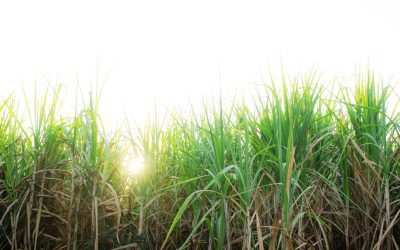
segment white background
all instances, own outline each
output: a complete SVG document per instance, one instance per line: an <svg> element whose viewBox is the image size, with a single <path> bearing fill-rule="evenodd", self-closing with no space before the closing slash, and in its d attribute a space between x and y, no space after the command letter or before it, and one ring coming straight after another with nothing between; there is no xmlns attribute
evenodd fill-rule
<svg viewBox="0 0 400 250"><path fill-rule="evenodd" d="M189 98L195 104L201 102L201 97L217 93L220 85L224 95L228 96L250 83L261 83L268 74L269 68L278 77L281 61L289 75L307 71L314 67L330 79L336 74L351 76L355 66L365 67L369 62L375 70L389 78L398 79L400 51L400 8L395 1L309 0L295 1L212 1L82 1L1 1L0 9L0 96L4 98L13 91L21 99L21 84L31 96L35 80L41 90L48 79L51 84L63 83L66 91L62 95L68 106L74 103L76 85L78 80L85 95L97 78L102 82L109 71L102 99L101 112L107 123L122 120L125 111L139 123L144 120L147 110L151 110L155 100L160 106L187 108Z"/></svg>

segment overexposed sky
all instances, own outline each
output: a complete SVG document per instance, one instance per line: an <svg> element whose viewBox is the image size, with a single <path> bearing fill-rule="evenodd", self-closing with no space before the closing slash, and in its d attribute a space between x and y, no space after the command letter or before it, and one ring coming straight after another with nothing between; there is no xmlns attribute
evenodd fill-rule
<svg viewBox="0 0 400 250"><path fill-rule="evenodd" d="M85 93L97 80L97 65L99 81L103 81L109 71L102 99L101 112L107 121L117 121L123 118L123 108L131 116L140 122L156 100L158 104L168 107L187 107L189 98L194 103L200 102L201 98L216 92L221 84L223 93L230 94L249 83L260 83L269 70L279 73L281 58L287 73L292 74L306 71L313 67L330 77L334 74L351 74L357 65L364 66L368 63L388 77L392 75L399 77L400 39L400 5L393 1L311 0L291 1L118 1L4 1L0 2L0 94L3 98L11 92L19 93L22 84L30 92L36 79L41 87L47 78L52 83L64 83L67 93L64 100L73 105L77 78Z"/></svg>

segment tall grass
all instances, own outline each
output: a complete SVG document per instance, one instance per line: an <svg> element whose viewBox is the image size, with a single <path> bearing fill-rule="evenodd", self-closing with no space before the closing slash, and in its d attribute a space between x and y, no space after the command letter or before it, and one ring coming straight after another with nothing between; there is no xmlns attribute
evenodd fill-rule
<svg viewBox="0 0 400 250"><path fill-rule="evenodd" d="M36 93L32 104L26 96L27 115L19 115L16 97L9 96L0 105L0 249L9 249L196 249L400 249L400 180L399 117L397 113L388 114L389 96L396 97L393 87L380 81L370 70L354 78L354 87L348 87L350 83L338 82L331 88L320 81L314 72L291 79L284 75L277 79L273 78L261 89L257 89L251 104L219 97L218 101L205 102L202 113L181 114L173 111L169 116L159 117L156 112L144 127L133 126L129 119L119 130L107 134L99 114L99 91L90 94L86 104L71 117L61 116L60 86L49 87L43 95ZM132 177L125 170L134 159L144 162L144 169ZM395 111L398 103L392 103Z"/></svg>

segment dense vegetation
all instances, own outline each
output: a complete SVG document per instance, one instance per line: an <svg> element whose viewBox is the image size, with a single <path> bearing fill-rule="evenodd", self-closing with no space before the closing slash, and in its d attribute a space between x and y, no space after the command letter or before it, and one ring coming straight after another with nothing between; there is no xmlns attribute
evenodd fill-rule
<svg viewBox="0 0 400 250"><path fill-rule="evenodd" d="M0 249L125 249L130 247L144 249L241 249L400 249L400 118L397 112L398 97L391 86L381 82L370 71L355 78L352 88L336 82L333 88L319 82L313 73L289 80L283 76L277 83L273 78L254 97L254 109L236 100L223 105L222 99L205 104L201 114L181 114L172 112L161 119L155 115L144 127L134 127L128 122L112 134L105 131L98 113L98 96L90 96L85 107L72 117L66 117L59 114L61 102L59 97L60 87L51 88L43 95L37 95L32 104L27 104L28 115L19 115L15 97L4 99L0 105ZM123 169L134 158L144 160L144 172L131 176ZM388 113L389 97L391 108L394 112Z"/></svg>

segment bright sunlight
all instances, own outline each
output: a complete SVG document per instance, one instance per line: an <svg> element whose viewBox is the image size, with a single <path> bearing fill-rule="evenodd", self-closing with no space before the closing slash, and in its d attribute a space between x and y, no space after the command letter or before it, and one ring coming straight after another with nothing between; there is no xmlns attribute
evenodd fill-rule
<svg viewBox="0 0 400 250"><path fill-rule="evenodd" d="M273 1L203 1L199 2L185 1L53 1L39 0L35 1L1 1L0 6L0 28L2 38L0 42L0 93L5 96L11 92L21 92L21 84L31 97L36 81L41 90L49 82L63 83L67 88L62 94L65 112L74 113L76 85L86 94L93 85L105 83L100 105L105 124L119 123L125 119L125 114L140 124L144 123L149 112L153 111L155 102L161 107L170 109L174 107L186 111L193 106L202 106L202 97L217 93L221 87L226 97L239 93L247 96L248 85L261 84L269 78L269 70L279 76L281 59L287 72L294 73L306 72L313 67L323 72L329 80L337 74L346 76L354 74L354 66L371 64L388 78L397 73L400 38L399 28L400 20L396 1L345 0L329 1L312 0L296 1L291 0Z"/></svg>
<svg viewBox="0 0 400 250"><path fill-rule="evenodd" d="M144 160L141 158L134 158L127 161L123 168L124 173L129 177L138 178L143 175L145 165L144 164Z"/></svg>

